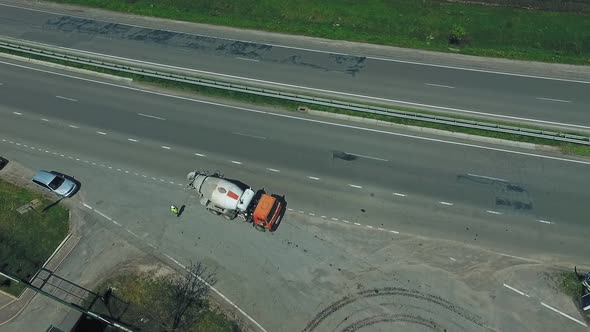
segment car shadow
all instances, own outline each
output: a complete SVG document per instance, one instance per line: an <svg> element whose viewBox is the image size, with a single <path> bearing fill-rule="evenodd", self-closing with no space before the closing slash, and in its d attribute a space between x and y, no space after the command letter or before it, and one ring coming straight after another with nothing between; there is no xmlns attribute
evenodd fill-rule
<svg viewBox="0 0 590 332"><path fill-rule="evenodd" d="M76 179L73 177L66 175L64 175L65 178L75 183L76 185L76 189L67 197L70 198L72 197L79 192L82 186L81 182Z"/></svg>
<svg viewBox="0 0 590 332"><path fill-rule="evenodd" d="M9 161L6 159L0 156L0 170L1 170L7 165Z"/></svg>

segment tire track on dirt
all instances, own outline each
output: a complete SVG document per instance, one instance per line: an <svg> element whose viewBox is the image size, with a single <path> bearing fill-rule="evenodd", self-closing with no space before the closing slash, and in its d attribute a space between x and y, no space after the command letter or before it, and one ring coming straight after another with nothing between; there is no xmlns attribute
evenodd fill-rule
<svg viewBox="0 0 590 332"><path fill-rule="evenodd" d="M361 320L353 323L345 327L341 332L354 332L364 327L371 326L378 323L387 322L404 322L418 324L429 328L435 331L445 332L446 330L439 326L434 322L430 320L424 318L420 316L407 315L403 314L399 314L397 315L380 315L367 318Z"/></svg>
<svg viewBox="0 0 590 332"><path fill-rule="evenodd" d="M386 287L367 290L345 296L327 307L315 316L301 332L311 332L327 318L342 308L359 300L368 298L386 296L400 296L412 298L425 301L432 304L435 304L481 327L485 327L478 315L472 314L463 309L440 297L430 294L426 294L416 290L393 287Z"/></svg>

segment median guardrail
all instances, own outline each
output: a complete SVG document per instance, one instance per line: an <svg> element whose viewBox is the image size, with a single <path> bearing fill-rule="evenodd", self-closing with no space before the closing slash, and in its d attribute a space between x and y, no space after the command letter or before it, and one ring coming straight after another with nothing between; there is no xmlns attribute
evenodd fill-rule
<svg viewBox="0 0 590 332"><path fill-rule="evenodd" d="M423 113L403 111L392 108L355 103L274 89L235 83L228 79L224 80L204 78L211 75L207 73L197 75L198 71L192 70L190 75L186 75L186 70L171 66L148 63L137 60L124 59L117 57L70 49L34 42L26 41L5 37L0 37L0 48L11 50L47 58L70 62L122 72L179 82L198 85L298 102L305 104L318 105L360 112L433 123L525 136L585 145L590 145L590 137L565 133L497 124Z"/></svg>

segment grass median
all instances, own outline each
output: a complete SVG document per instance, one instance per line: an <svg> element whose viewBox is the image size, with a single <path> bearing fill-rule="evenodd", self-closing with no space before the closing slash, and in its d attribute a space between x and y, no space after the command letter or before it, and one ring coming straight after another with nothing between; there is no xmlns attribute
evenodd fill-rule
<svg viewBox="0 0 590 332"><path fill-rule="evenodd" d="M58 205L51 208L44 213L39 211L52 203L41 195L26 189L19 187L0 179L0 270L28 280L38 271L63 240L69 231L69 215L68 210ZM0 290L18 296L25 287L0 276ZM21 215L15 210L35 199L42 201L41 207Z"/></svg>
<svg viewBox="0 0 590 332"><path fill-rule="evenodd" d="M63 65L117 76L130 78L137 82L161 88L193 93L203 96L238 101L256 105L269 106L288 111L296 111L300 106L315 110L383 121L404 125L429 128L464 134L501 139L520 142L551 146L555 147L566 154L585 156L590 156L590 146L519 135L463 127L395 117L311 104L307 104L276 98L203 86L147 76L127 73L89 65L39 56L17 51L8 50L0 48L0 52L2 52ZM403 107L395 107L395 109L409 112L436 115L441 115L459 119L475 121L476 119L467 117L433 112ZM493 121L494 124L540 130L536 127L527 125L518 125L511 123ZM567 134L582 134L574 132L567 132ZM375 104L372 106L387 106Z"/></svg>
<svg viewBox="0 0 590 332"><path fill-rule="evenodd" d="M221 1L199 0L52 0L56 2L102 8L122 12L170 19L317 37L339 40L344 40L483 56L501 57L517 59L580 64L590 64L590 2L584 1L518 0L451 1L445 0L387 0L353 1L329 0L320 1L308 0L289 1L281 0L227 0Z"/></svg>

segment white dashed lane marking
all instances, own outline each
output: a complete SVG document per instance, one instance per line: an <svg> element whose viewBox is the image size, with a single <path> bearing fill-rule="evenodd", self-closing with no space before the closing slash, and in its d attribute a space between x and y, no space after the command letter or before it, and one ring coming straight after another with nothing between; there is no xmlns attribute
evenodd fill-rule
<svg viewBox="0 0 590 332"><path fill-rule="evenodd" d="M266 137L254 135L248 134L237 132L231 132L236 135L248 137L258 139L264 140L268 139Z"/></svg>
<svg viewBox="0 0 590 332"><path fill-rule="evenodd" d="M407 195L400 193L394 192L393 195L401 197L406 197Z"/></svg>
<svg viewBox="0 0 590 332"><path fill-rule="evenodd" d="M500 215L503 213L496 211L490 210L486 210L487 213L498 215Z"/></svg>
<svg viewBox="0 0 590 332"><path fill-rule="evenodd" d="M101 131L99 131L95 132L101 135L108 135L106 133Z"/></svg>
<svg viewBox="0 0 590 332"><path fill-rule="evenodd" d="M362 186L352 184L348 184L348 186L359 189L362 189Z"/></svg>
<svg viewBox="0 0 590 332"><path fill-rule="evenodd" d="M193 153L197 156L202 157L206 157L206 155L198 153Z"/></svg>
<svg viewBox="0 0 590 332"><path fill-rule="evenodd" d="M255 59L253 59L241 57L236 57L236 59L247 61L255 62L259 62L261 60Z"/></svg>
<svg viewBox="0 0 590 332"><path fill-rule="evenodd" d="M161 146L161 148L169 150L172 148L168 146Z"/></svg>
<svg viewBox="0 0 590 332"><path fill-rule="evenodd" d="M355 156L363 158L375 160L379 161L388 162L388 160L386 159L375 157L359 154L352 153L348 152L345 152L346 154Z"/></svg>
<svg viewBox="0 0 590 332"><path fill-rule="evenodd" d="M126 140L133 142L138 142L138 140L136 139L129 138Z"/></svg>
<svg viewBox="0 0 590 332"><path fill-rule="evenodd" d="M587 327L587 324L569 315L562 312L557 309L550 306L543 302L541 302L541 305L563 316L585 327Z"/></svg>
<svg viewBox="0 0 590 332"><path fill-rule="evenodd" d="M312 180L316 180L316 181L321 179L317 177L308 176L306 177Z"/></svg>
<svg viewBox="0 0 590 332"><path fill-rule="evenodd" d="M280 172L280 170L272 168L267 168L267 170L274 172Z"/></svg>
<svg viewBox="0 0 590 332"><path fill-rule="evenodd" d="M160 117L146 114L140 113L136 113L140 116L154 119L165 121L167 119Z"/></svg>
<svg viewBox="0 0 590 332"><path fill-rule="evenodd" d="M41 120L45 122L49 122L49 120L45 118L41 118Z"/></svg>
<svg viewBox="0 0 590 332"><path fill-rule="evenodd" d="M445 85L435 84L429 83L425 83L425 85L435 87L444 88L453 89L456 87Z"/></svg>
<svg viewBox="0 0 590 332"><path fill-rule="evenodd" d="M491 180L504 182L508 182L510 181L501 178L486 176L474 174L469 173L468 176L481 178Z"/></svg>
<svg viewBox="0 0 590 332"><path fill-rule="evenodd" d="M568 100L556 99L551 98L537 97L536 99L540 100L556 102L565 103L570 103L572 102Z"/></svg>
<svg viewBox="0 0 590 332"><path fill-rule="evenodd" d="M58 96L60 95L56 96L56 98L73 102L77 102L78 100L75 99L62 96Z"/></svg>
<svg viewBox="0 0 590 332"><path fill-rule="evenodd" d="M231 163L240 165L243 163L241 162L232 160Z"/></svg>
<svg viewBox="0 0 590 332"><path fill-rule="evenodd" d="M451 206L455 205L453 203L442 201L438 202L443 205Z"/></svg>
<svg viewBox="0 0 590 332"><path fill-rule="evenodd" d="M18 115L22 115L22 113L18 112L13 112L13 114Z"/></svg>
<svg viewBox="0 0 590 332"><path fill-rule="evenodd" d="M528 297L530 297L529 295L519 290L504 283L503 286L521 295Z"/></svg>
<svg viewBox="0 0 590 332"><path fill-rule="evenodd" d="M77 129L80 127L73 125L68 125L68 127Z"/></svg>

